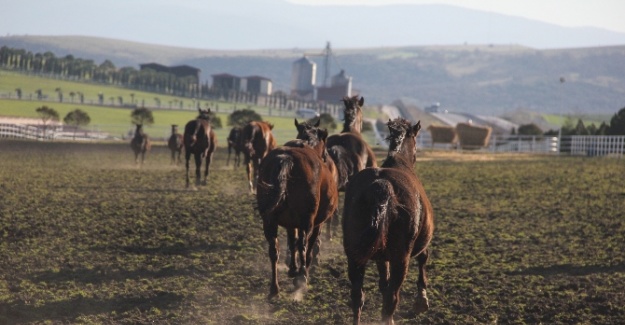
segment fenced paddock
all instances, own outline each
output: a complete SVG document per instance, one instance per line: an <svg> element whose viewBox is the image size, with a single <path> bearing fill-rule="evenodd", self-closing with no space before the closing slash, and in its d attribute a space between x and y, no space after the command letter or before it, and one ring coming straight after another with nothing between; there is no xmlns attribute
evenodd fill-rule
<svg viewBox="0 0 625 325"><path fill-rule="evenodd" d="M470 150L486 153L517 153L556 154L566 154L578 156L611 156L622 158L625 154L625 136L511 136L491 135L487 146ZM81 127L76 132L72 127L53 125L44 126L15 123L0 123L0 138L4 138L40 140L69 140L82 141L125 140L133 137L134 127L127 125L97 125ZM453 150L462 150L457 143L432 143L432 135L426 131L419 134L418 145L420 149ZM147 131L152 139L159 141L167 141L171 131L170 127L150 127ZM384 147L384 141L385 133L375 129L376 123L371 123L374 127L374 133L365 136L370 143ZM294 136L294 130L273 129L274 134L281 144L289 140ZM217 129L218 140L226 138L229 128Z"/></svg>
<svg viewBox="0 0 625 325"><path fill-rule="evenodd" d="M278 276L283 293L273 301L266 300L271 270L261 220L255 212L253 196L247 194L245 169L225 165L227 153L223 146L215 153L207 186L185 189L184 166L171 165L168 149L164 144L154 146L144 165L137 166L127 142L43 141L0 139L0 264L0 324L246 324L269 325L348 324L351 318L350 289L341 229L331 242L322 238L320 262L311 272L308 292L297 292L283 267ZM621 324L625 316L625 254L625 190L622 184L623 160L597 159L567 155L558 157L534 154L469 154L453 150L426 150L419 152L415 169L433 203L436 225L428 264L430 311L416 316L412 308L417 285L416 261L412 260L395 319L396 324ZM380 319L381 304L375 263L367 265L363 322L376 325ZM284 266L286 234L280 229L281 256L279 263Z"/></svg>

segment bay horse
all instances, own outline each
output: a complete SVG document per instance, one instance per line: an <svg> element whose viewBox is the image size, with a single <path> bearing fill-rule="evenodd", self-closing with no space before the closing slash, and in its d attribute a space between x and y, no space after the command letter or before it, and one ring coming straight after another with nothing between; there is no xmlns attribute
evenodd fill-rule
<svg viewBox="0 0 625 325"><path fill-rule="evenodd" d="M407 274L410 258L415 255L418 262L419 274L417 283L418 291L414 307L417 313L426 312L429 308L426 291L427 281L425 266L429 256L428 247L433 235L434 226L433 209L422 184L414 171L416 160L416 137L421 127L420 121L413 125L405 119L399 118L387 123L390 133L388 139L390 143L387 157L380 168L366 168L351 178L346 188L343 224L343 244L348 263L348 274L351 285L351 294L353 317L353 324L359 324L364 300L363 282L368 259L376 262L379 275L379 289L383 297L382 318L384 323L393 325L393 315L399 302L401 286Z"/></svg>
<svg viewBox="0 0 625 325"><path fill-rule="evenodd" d="M139 156L141 156L141 162L140 160L141 165L143 165L146 153L150 151L151 147L151 142L148 135L144 133L142 124L136 124L136 128L135 131L134 136L131 141L130 145L134 153L135 159L135 164L139 163Z"/></svg>
<svg viewBox="0 0 625 325"><path fill-rule="evenodd" d="M372 150L365 140L361 137L362 123L362 108L364 104L364 97L354 96L350 97L345 96L342 100L345 106L343 129L340 133L328 137L327 144L327 149L329 154L336 166L338 174L338 181L337 185L340 192L344 192L350 177L366 167L377 167L377 163L376 158ZM339 226L339 217L333 219L333 230L329 230L327 234L330 240L332 236L332 232L336 233Z"/></svg>
<svg viewBox="0 0 625 325"><path fill-rule="evenodd" d="M270 151L276 147L276 142L272 132L273 125L267 122L261 121L250 121L242 128L241 135L241 143L249 186L250 193L255 195L258 176L258 170L262 160Z"/></svg>
<svg viewBox="0 0 625 325"><path fill-rule="evenodd" d="M279 292L277 266L279 255L278 226L286 228L291 256L289 264L288 276L294 278L294 283L298 289L306 287L309 274L309 269L314 258L314 247L318 245L318 239L321 229L321 225L335 213L338 207L338 193L335 179L323 158L328 131L307 124L300 127L296 120L300 141L288 142L289 145L276 148L270 151L260 164L256 199L258 212L262 218L264 234L268 243L272 274L269 298L277 296Z"/></svg>
<svg viewBox="0 0 625 325"><path fill-rule="evenodd" d="M178 131L178 126L172 123L171 128L171 134L168 140L168 147L171 152L171 164L175 164L178 165L181 161L181 156L182 150L184 146L183 136Z"/></svg>
<svg viewBox="0 0 625 325"><path fill-rule="evenodd" d="M196 171L196 178L195 185L206 185L212 157L217 145L217 141L212 127L210 123L210 109L204 110L198 108L199 114L195 120L191 120L186 124L183 137L185 150L186 170L186 187L190 188L189 169L189 163L191 155L194 156ZM205 165L204 178L200 183L202 160L205 160Z"/></svg>
<svg viewBox="0 0 625 325"><path fill-rule="evenodd" d="M241 137L241 127L233 127L230 131L227 139L228 145L228 155L226 165L227 167L229 164L231 153L234 149L234 159L233 164L234 168L239 167L240 163L240 159L241 145L240 141Z"/></svg>

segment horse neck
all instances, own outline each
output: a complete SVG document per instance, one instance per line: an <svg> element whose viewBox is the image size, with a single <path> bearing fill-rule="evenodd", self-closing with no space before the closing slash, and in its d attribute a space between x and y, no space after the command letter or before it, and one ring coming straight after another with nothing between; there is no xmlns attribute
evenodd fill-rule
<svg viewBox="0 0 625 325"><path fill-rule="evenodd" d="M362 125L362 116L358 113L356 117L354 120L345 120L343 130L342 132L344 132L361 133Z"/></svg>
<svg viewBox="0 0 625 325"><path fill-rule="evenodd" d="M414 159L407 154L402 152L397 152L391 151L383 163L381 167L386 168L403 168L412 170L414 167Z"/></svg>
<svg viewBox="0 0 625 325"><path fill-rule="evenodd" d="M208 135L210 131L210 126L208 121L203 119L197 119L195 131L194 130L194 135L197 135L201 126L204 127L205 134L207 134Z"/></svg>

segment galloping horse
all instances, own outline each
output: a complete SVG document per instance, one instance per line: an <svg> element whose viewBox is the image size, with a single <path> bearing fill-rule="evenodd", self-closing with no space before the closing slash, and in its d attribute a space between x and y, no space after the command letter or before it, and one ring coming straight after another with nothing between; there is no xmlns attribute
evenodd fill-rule
<svg viewBox="0 0 625 325"><path fill-rule="evenodd" d="M230 161L231 151L234 150L234 163L233 161L234 169L240 165L240 159L241 145L240 141L241 135L241 127L233 127L230 132L227 139L228 145L228 155L227 159L226 166L228 166Z"/></svg>
<svg viewBox="0 0 625 325"><path fill-rule="evenodd" d="M416 157L416 137L421 127L420 121L413 125L401 118L388 122L390 134L388 139L390 143L388 154L381 168L366 168L350 179L345 195L343 227L343 244L348 262L348 274L351 284L351 295L354 325L359 323L364 300L363 284L366 265L369 260L376 260L379 276L379 289L383 297L382 317L384 323L393 324L393 315L399 302L399 292L407 273L411 256L416 256L419 268L418 289L415 306L416 313L425 312L429 307L426 293L427 281L425 266L428 259L428 247L433 235L434 225L432 206L419 179L414 172Z"/></svg>
<svg viewBox="0 0 625 325"><path fill-rule="evenodd" d="M249 189L252 194L256 194L256 187L258 176L258 170L262 160L270 151L276 147L276 142L272 133L273 125L267 122L261 121L251 121L244 126L241 132L241 142L249 185Z"/></svg>
<svg viewBox="0 0 625 325"><path fill-rule="evenodd" d="M142 124L136 124L136 128L134 136L130 144L135 156L135 164L139 163L138 158L141 154L141 165L143 165L145 157L146 152L150 151L151 147L151 142L148 135L143 132Z"/></svg>
<svg viewBox="0 0 625 325"><path fill-rule="evenodd" d="M209 173L209 169L213 153L217 145L217 141L213 130L210 124L210 109L204 110L198 108L199 114L195 120L191 120L186 124L183 137L184 141L186 165L186 187L190 188L189 171L189 162L191 154L193 154L196 168L196 180L195 185L206 185ZM205 161L205 167L204 178L201 183L200 171L203 158Z"/></svg>
<svg viewBox="0 0 625 325"><path fill-rule="evenodd" d="M344 97L342 100L345 106L343 130L338 134L328 137L327 145L327 149L335 164L338 172L338 191L344 191L351 176L363 169L367 167L377 167L376 159L373 152L361 135L362 123L362 108L364 101L363 97L354 96L352 97ZM338 229L339 221L338 217L333 220L334 233ZM329 239L333 235L330 229L327 234Z"/></svg>
<svg viewBox="0 0 625 325"><path fill-rule="evenodd" d="M178 131L178 126L174 124L175 125L171 125L171 135L168 140L168 147L171 152L171 164L179 164L181 161L181 153L184 146L183 136Z"/></svg>
<svg viewBox="0 0 625 325"><path fill-rule="evenodd" d="M275 297L279 292L277 275L278 249L278 227L281 226L287 229L288 243L291 253L288 275L295 278L293 283L299 288L306 286L310 267L314 258L313 253L323 223L336 212L338 204L338 193L335 179L324 160L327 131L305 125L300 125L296 122L299 134L304 134L299 138L305 142L297 142L292 146L284 146L271 150L260 164L256 198L258 210L263 220L263 228L265 237L268 242L272 273L269 298Z"/></svg>

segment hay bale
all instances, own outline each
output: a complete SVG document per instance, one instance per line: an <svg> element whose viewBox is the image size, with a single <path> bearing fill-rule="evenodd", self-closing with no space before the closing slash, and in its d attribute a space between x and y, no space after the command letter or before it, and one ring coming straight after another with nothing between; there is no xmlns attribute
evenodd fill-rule
<svg viewBox="0 0 625 325"><path fill-rule="evenodd" d="M456 126L456 132L462 149L479 149L487 146L488 145L492 130L492 128L473 125L468 123L458 123Z"/></svg>
<svg viewBox="0 0 625 325"><path fill-rule="evenodd" d="M455 128L450 126L443 126L431 125L426 129L430 132L432 140L432 145L436 144L434 143L452 144L456 143L458 139Z"/></svg>

